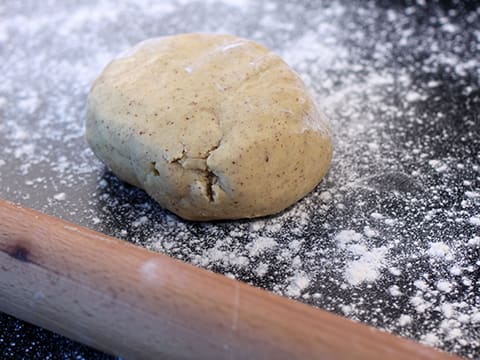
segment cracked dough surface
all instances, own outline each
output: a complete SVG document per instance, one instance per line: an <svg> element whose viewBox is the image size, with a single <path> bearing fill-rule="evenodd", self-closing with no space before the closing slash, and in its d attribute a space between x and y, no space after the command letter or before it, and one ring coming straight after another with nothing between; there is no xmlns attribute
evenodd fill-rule
<svg viewBox="0 0 480 360"><path fill-rule="evenodd" d="M303 197L318 184L327 171L332 155L331 131L325 118L318 112L312 99L300 78L276 55L255 42L228 35L185 34L146 40L112 61L95 82L88 97L86 132L88 142L95 153L121 179L144 190L164 207L185 219L200 220L251 218L279 212Z"/></svg>

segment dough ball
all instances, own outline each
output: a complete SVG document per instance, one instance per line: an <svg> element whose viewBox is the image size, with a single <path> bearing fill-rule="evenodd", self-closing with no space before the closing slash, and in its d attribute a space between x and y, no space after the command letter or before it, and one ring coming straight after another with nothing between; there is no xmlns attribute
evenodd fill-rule
<svg viewBox="0 0 480 360"><path fill-rule="evenodd" d="M291 205L311 191L325 175L331 159L332 151L331 131L325 118L320 114L302 81L279 57L255 42L228 35L185 34L144 41L112 61L95 82L88 97L86 132L87 139L95 154L121 179L143 189L165 208L186 219L201 220L250 218L276 213Z"/></svg>

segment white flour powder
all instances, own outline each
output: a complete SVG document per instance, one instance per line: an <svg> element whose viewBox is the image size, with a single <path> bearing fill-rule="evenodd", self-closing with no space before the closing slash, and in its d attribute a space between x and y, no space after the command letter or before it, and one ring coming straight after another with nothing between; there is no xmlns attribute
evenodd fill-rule
<svg viewBox="0 0 480 360"><path fill-rule="evenodd" d="M0 162L0 196L128 240L145 247L252 284L440 348L472 358L480 357L478 280L480 248L480 154L478 131L480 72L480 11L463 13L438 7L428 13L429 2L419 1L419 6L379 7L372 2L338 3L243 2L238 0L197 2L188 0L154 3L148 0L117 2L107 0L90 5L71 8L62 2L48 2L30 11L28 6L0 5L0 47L2 79L0 86L0 138L3 153ZM335 134L335 154L328 176L314 192L282 214L258 220L214 223L186 223L160 209L145 194L123 184L105 170L83 141L85 98L92 81L111 58L147 37L192 31L232 33L259 41L280 54L300 74L329 118ZM139 270L151 280L162 272L151 264Z"/></svg>

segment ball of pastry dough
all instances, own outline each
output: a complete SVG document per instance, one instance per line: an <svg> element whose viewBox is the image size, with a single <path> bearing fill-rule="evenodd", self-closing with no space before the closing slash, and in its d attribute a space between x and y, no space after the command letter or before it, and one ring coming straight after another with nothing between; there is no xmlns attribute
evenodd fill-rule
<svg viewBox="0 0 480 360"><path fill-rule="evenodd" d="M331 131L325 118L317 109L311 96L300 78L281 58L255 42L228 35L184 34L175 36L150 39L140 43L111 62L95 82L88 97L86 135L89 145L97 156L121 179L143 189L162 206L185 219L200 220L252 218L276 213L288 207L311 191L321 180L328 168L332 153Z"/></svg>

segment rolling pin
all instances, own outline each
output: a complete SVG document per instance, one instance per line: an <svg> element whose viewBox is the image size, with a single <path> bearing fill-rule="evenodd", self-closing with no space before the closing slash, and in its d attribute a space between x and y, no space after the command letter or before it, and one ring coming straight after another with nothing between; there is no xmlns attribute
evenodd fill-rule
<svg viewBox="0 0 480 360"><path fill-rule="evenodd" d="M396 359L456 359L454 356L280 296L141 248L128 243L47 215L0 200L0 311L53 331L108 353L131 359Z"/></svg>

